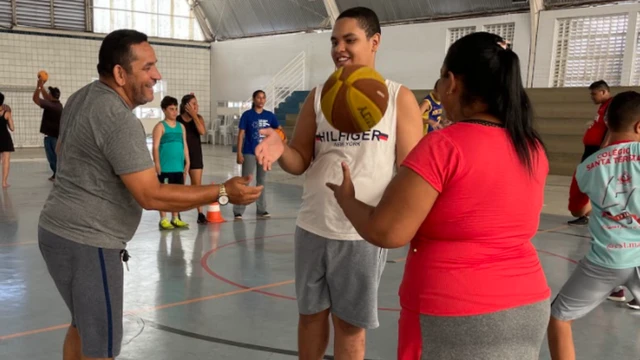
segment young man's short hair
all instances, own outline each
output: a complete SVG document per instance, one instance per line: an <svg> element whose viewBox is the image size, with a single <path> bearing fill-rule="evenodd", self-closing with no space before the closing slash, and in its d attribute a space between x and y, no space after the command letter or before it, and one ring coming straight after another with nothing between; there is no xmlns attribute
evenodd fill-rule
<svg viewBox="0 0 640 360"><path fill-rule="evenodd" d="M352 18L358 21L359 25L365 32L367 38L370 38L377 33L381 35L381 28L378 16L374 11L368 8L364 7L354 7L344 11L338 16L337 20L345 18Z"/></svg>
<svg viewBox="0 0 640 360"><path fill-rule="evenodd" d="M630 130L640 119L640 93L633 91L627 91L616 95L609 106L607 112L607 125L611 131L618 132L622 132Z"/></svg>
<svg viewBox="0 0 640 360"><path fill-rule="evenodd" d="M589 90L593 90L610 91L610 88L606 81L602 80L600 80L595 82L590 85Z"/></svg>
<svg viewBox="0 0 640 360"><path fill-rule="evenodd" d="M173 105L177 107L178 106L178 102L176 98L170 96L166 96L162 99L161 104L161 108L164 110L168 108L169 106Z"/></svg>

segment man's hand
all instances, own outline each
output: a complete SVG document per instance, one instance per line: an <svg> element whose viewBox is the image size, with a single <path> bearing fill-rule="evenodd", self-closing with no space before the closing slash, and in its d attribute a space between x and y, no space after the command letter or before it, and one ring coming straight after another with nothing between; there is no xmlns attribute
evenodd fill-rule
<svg viewBox="0 0 640 360"><path fill-rule="evenodd" d="M253 176L249 175L245 177L234 177L228 180L224 184L229 200L232 204L243 205L251 204L257 200L263 190L263 186L249 187L252 177Z"/></svg>

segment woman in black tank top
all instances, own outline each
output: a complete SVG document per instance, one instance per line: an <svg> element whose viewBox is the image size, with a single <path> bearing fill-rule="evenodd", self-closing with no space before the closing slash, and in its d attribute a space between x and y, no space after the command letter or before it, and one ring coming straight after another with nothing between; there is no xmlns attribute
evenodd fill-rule
<svg viewBox="0 0 640 360"><path fill-rule="evenodd" d="M192 94L188 94L182 98L180 106L180 114L177 118L177 121L184 125L185 129L190 161L190 165L189 174L191 185L201 185L203 168L203 158L201 144L201 136L206 134L204 119L198 113L199 108L196 97ZM207 222L201 207L198 207L198 223L203 224Z"/></svg>
<svg viewBox="0 0 640 360"><path fill-rule="evenodd" d="M2 187L5 188L9 187L8 180L10 160L10 153L15 151L10 131L14 132L14 124L11 109L9 106L4 104L4 95L0 92L0 161L2 164Z"/></svg>

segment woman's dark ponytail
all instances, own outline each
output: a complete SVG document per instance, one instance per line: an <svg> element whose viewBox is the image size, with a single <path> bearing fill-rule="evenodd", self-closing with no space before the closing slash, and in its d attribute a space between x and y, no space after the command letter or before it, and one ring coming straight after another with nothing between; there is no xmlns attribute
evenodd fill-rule
<svg viewBox="0 0 640 360"><path fill-rule="evenodd" d="M519 59L516 53L511 50L500 36L484 32L477 32L463 37L454 43L448 51L444 63L445 70L451 72L463 82L463 91L460 98L462 107L470 106L476 102L480 102L487 105L487 113L499 119L503 124L508 133L518 157L529 173L533 174L535 161L534 154L537 154L539 148L545 149L540 137L533 127L533 112L531 103L523 85Z"/></svg>
<svg viewBox="0 0 640 360"><path fill-rule="evenodd" d="M535 150L540 146L544 147L540 137L533 127L534 116L532 106L529 98L523 86L519 58L516 53L509 49L500 49L496 54L500 64L498 79L502 86L498 88L498 95L495 102L495 116L502 120L514 146L519 159L530 172L533 171Z"/></svg>

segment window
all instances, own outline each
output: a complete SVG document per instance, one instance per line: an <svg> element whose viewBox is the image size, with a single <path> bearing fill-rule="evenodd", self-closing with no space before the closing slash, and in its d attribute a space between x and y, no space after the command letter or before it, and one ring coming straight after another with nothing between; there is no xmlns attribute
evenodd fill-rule
<svg viewBox="0 0 640 360"><path fill-rule="evenodd" d="M476 27L474 26L470 26L472 27L466 27L452 28L448 29L448 39L447 48L449 47L459 39L476 31Z"/></svg>
<svg viewBox="0 0 640 360"><path fill-rule="evenodd" d="M636 86L640 85L640 14L638 14L638 17L636 29L636 45L634 57L634 61L632 75L631 85Z"/></svg>
<svg viewBox="0 0 640 360"><path fill-rule="evenodd" d="M554 63L553 87L589 86L592 82L603 79L613 86L621 85L621 79L628 24L628 14L574 18L558 19L556 47Z"/></svg>
<svg viewBox="0 0 640 360"><path fill-rule="evenodd" d="M85 15L85 0L49 0L45 1L39 0L15 0L16 18L17 25L42 28L50 28L85 31L86 30ZM1 21L6 22L12 18L11 1L2 1L3 16Z"/></svg>
<svg viewBox="0 0 640 360"><path fill-rule="evenodd" d="M186 0L94 0L93 15L93 30L97 33L108 33L117 29L128 28L140 31L151 37L169 38L187 40L203 41L204 37L197 19Z"/></svg>
<svg viewBox="0 0 640 360"><path fill-rule="evenodd" d="M497 24L485 25L485 31L491 33L498 35L513 44L514 39L515 27L515 23L504 23L502 24Z"/></svg>

